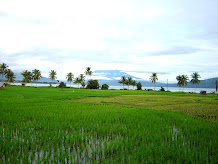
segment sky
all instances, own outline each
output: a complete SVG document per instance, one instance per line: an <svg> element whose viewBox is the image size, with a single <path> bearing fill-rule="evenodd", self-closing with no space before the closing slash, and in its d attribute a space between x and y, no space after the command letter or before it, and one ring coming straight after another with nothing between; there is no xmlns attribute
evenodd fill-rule
<svg viewBox="0 0 218 164"><path fill-rule="evenodd" d="M198 72L201 76L201 80L218 76L218 0L78 0L6 0L0 0L0 63L6 63L11 70L18 73L27 70L39 69L43 76L47 77L51 69L57 71L57 78L61 80L66 78L67 72L72 72L75 77L85 72L86 67L91 67L91 71L100 70L121 70L131 75L148 81L152 72L156 72L159 78L159 82L176 82L176 76L184 74L189 76L194 72ZM98 76L97 75L91 78L102 79L106 79L104 75Z"/></svg>

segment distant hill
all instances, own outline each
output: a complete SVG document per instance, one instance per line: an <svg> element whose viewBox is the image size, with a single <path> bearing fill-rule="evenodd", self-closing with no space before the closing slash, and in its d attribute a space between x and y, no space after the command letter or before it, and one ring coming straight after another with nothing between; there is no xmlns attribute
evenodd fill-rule
<svg viewBox="0 0 218 164"><path fill-rule="evenodd" d="M121 76L130 77L135 78L133 79L138 79L140 78L136 77L130 75L125 72L118 70L97 70L93 72L93 76L97 76L109 78L109 79L114 80L121 77Z"/></svg>
<svg viewBox="0 0 218 164"><path fill-rule="evenodd" d="M213 88L217 87L215 85L215 81L218 80L218 77L214 78L212 78L204 80L200 80L200 84L196 85L196 88ZM109 85L110 86L122 86L122 84L120 84L119 85L118 80L99 80L99 82L101 85L105 83ZM140 80L136 80L137 82L141 82L142 86L147 87L153 87L154 85L151 81ZM156 87L167 87L167 83L162 83L156 82L155 85ZM195 84L194 86L193 84L189 82L187 86L184 86L184 88L195 88ZM172 84L168 84L168 87L177 87L177 83L170 83Z"/></svg>

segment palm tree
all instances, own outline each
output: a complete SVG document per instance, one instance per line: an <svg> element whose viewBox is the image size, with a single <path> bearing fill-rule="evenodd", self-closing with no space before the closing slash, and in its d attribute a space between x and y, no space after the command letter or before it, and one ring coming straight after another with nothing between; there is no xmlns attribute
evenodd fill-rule
<svg viewBox="0 0 218 164"><path fill-rule="evenodd" d="M157 79L158 81L157 74L158 73L153 72L151 76L150 75L150 80L151 80L153 84L154 82L154 91L155 89L155 84Z"/></svg>
<svg viewBox="0 0 218 164"><path fill-rule="evenodd" d="M88 80L88 76L92 77L91 76L92 74L91 67L87 67L85 73L85 74L87 77L87 82Z"/></svg>
<svg viewBox="0 0 218 164"><path fill-rule="evenodd" d="M24 82L27 83L31 82L32 78L32 73L30 71L26 70L22 72L21 73L21 74L24 78Z"/></svg>
<svg viewBox="0 0 218 164"><path fill-rule="evenodd" d="M131 84L133 87L133 91L134 89L134 88L137 84L137 83L134 79Z"/></svg>
<svg viewBox="0 0 218 164"><path fill-rule="evenodd" d="M124 84L126 84L126 80L127 80L125 76L122 76L120 80L119 79L118 83L123 84L123 90L124 88Z"/></svg>
<svg viewBox="0 0 218 164"><path fill-rule="evenodd" d="M81 85L84 90L86 84L83 80L83 82L81 82Z"/></svg>
<svg viewBox="0 0 218 164"><path fill-rule="evenodd" d="M126 85L128 85L128 89L129 89L129 85L131 85L133 79L131 78L133 77L128 77L126 81Z"/></svg>
<svg viewBox="0 0 218 164"><path fill-rule="evenodd" d="M54 81L57 77L56 76L56 71L52 70L49 72L49 77L52 81L53 84L53 79Z"/></svg>
<svg viewBox="0 0 218 164"><path fill-rule="evenodd" d="M79 77L76 77L75 82L74 80L74 84L78 84L78 89L79 87L80 81Z"/></svg>
<svg viewBox="0 0 218 164"><path fill-rule="evenodd" d="M184 85L188 85L188 76L186 75L182 75L181 78L181 84L183 87L183 93L184 91Z"/></svg>
<svg viewBox="0 0 218 164"><path fill-rule="evenodd" d="M178 81L177 86L181 87L180 88L180 92L181 91L182 79L181 75L180 75L176 77L177 81Z"/></svg>
<svg viewBox="0 0 218 164"><path fill-rule="evenodd" d="M71 83L74 77L73 73L71 72L67 73L67 76L66 77L68 82L70 82L70 89L71 87Z"/></svg>
<svg viewBox="0 0 218 164"><path fill-rule="evenodd" d="M40 80L41 76L42 78L40 70L36 69L34 69L33 71L32 69L33 79L33 80L37 80L38 83L38 80ZM35 84L37 85L37 83Z"/></svg>
<svg viewBox="0 0 218 164"><path fill-rule="evenodd" d="M82 83L85 84L83 83L85 80L85 76L82 74L80 74L79 79L80 84L82 85Z"/></svg>
<svg viewBox="0 0 218 164"><path fill-rule="evenodd" d="M8 67L5 63L1 63L3 64L0 64L0 74L2 74L2 83L3 81L3 77L6 73L7 67Z"/></svg>
<svg viewBox="0 0 218 164"><path fill-rule="evenodd" d="M192 77L191 81L194 85L195 83L195 93L196 91L196 84L199 84L200 82L199 78L201 78L199 74L197 73L199 72L195 72L190 76Z"/></svg>
<svg viewBox="0 0 218 164"><path fill-rule="evenodd" d="M9 83L14 83L16 77L15 76L13 72L9 69L7 69L6 74L6 78Z"/></svg>

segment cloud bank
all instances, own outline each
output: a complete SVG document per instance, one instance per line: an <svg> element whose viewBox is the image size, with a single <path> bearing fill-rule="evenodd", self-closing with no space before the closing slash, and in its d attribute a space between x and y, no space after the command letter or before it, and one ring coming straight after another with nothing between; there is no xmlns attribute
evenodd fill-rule
<svg viewBox="0 0 218 164"><path fill-rule="evenodd" d="M217 68L218 42L218 23L217 19L218 15L218 0L177 0L138 0L134 1L126 0L113 0L109 1L99 0L84 0L78 1L70 0L56 1L58 0L36 1L27 0L13 1L1 1L0 10L0 63L5 62L13 71L18 72L27 69L31 70L36 68L41 70L42 74L46 76L51 69L57 70L58 79L65 79L66 73L73 72L76 76L84 72L86 67L90 66L93 70L120 70L131 73L134 76L144 79L148 79L151 72L155 72L159 73L161 82L169 78L172 82L176 81L175 77L180 74L185 74L189 75L193 72L198 71L203 79L218 76Z"/></svg>

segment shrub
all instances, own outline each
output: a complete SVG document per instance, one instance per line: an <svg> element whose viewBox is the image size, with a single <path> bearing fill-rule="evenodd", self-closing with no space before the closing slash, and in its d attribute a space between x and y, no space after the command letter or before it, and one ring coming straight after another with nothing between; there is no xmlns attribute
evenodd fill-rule
<svg viewBox="0 0 218 164"><path fill-rule="evenodd" d="M67 85L63 82L62 81L59 85L59 88L65 88L66 86Z"/></svg>
<svg viewBox="0 0 218 164"><path fill-rule="evenodd" d="M160 91L165 91L165 90L161 85L161 87Z"/></svg>
<svg viewBox="0 0 218 164"><path fill-rule="evenodd" d="M101 88L101 89L108 90L109 88L109 86L107 84L103 84Z"/></svg>
<svg viewBox="0 0 218 164"><path fill-rule="evenodd" d="M86 88L89 89L99 89L99 85L98 80L89 80Z"/></svg>
<svg viewBox="0 0 218 164"><path fill-rule="evenodd" d="M137 90L142 90L142 85L139 81L139 83L137 83Z"/></svg>

